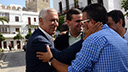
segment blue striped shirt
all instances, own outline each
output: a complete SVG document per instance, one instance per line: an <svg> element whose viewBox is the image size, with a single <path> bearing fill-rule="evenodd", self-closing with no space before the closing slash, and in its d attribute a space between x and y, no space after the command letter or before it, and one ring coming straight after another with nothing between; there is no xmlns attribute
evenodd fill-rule
<svg viewBox="0 0 128 72"><path fill-rule="evenodd" d="M110 28L105 24L103 27L103 29L89 36L83 43L83 45L81 51L77 53L76 58L76 59L72 61L72 65L68 67L68 72L86 72L84 71L93 72L128 72L128 44L126 40L125 40L118 34L113 30Z"/></svg>

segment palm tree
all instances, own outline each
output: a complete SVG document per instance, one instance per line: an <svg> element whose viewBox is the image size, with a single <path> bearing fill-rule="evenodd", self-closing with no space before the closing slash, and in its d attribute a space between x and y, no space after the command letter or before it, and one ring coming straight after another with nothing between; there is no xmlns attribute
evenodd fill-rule
<svg viewBox="0 0 128 72"><path fill-rule="evenodd" d="M3 17L5 16L1 17L0 16L0 20L4 26L4 22L5 20L8 24L8 20L7 17ZM0 43L6 39L2 34L0 31Z"/></svg>
<svg viewBox="0 0 128 72"><path fill-rule="evenodd" d="M0 20L4 26L4 21L8 23L8 21L7 17L3 16L1 18L0 16Z"/></svg>
<svg viewBox="0 0 128 72"><path fill-rule="evenodd" d="M4 41L5 39L5 38L1 33L0 31L0 42Z"/></svg>

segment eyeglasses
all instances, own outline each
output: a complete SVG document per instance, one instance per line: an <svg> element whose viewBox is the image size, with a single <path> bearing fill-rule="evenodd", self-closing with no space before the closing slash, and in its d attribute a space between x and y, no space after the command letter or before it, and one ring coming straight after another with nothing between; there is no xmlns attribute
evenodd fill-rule
<svg viewBox="0 0 128 72"><path fill-rule="evenodd" d="M89 19L81 21L82 23L89 22L91 20Z"/></svg>

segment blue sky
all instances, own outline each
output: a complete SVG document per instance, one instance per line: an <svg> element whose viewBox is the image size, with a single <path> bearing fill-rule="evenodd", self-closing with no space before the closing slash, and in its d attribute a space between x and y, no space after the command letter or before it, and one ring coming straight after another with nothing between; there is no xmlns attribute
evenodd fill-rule
<svg viewBox="0 0 128 72"><path fill-rule="evenodd" d="M11 4L22 5L22 7L25 7L25 1L27 0L0 0L0 4L2 4L6 6L10 5ZM52 5L53 1L52 3L53 0L49 0L51 1L51 5L50 3L51 7L53 7L53 3Z"/></svg>

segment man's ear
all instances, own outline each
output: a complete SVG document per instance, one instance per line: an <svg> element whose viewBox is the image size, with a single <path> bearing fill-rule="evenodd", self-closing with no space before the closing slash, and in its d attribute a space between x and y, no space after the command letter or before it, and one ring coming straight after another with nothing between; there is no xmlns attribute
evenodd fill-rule
<svg viewBox="0 0 128 72"><path fill-rule="evenodd" d="M43 24L43 20L44 19L40 18L39 19L40 24Z"/></svg>
<svg viewBox="0 0 128 72"><path fill-rule="evenodd" d="M42 22L43 19L41 18L39 18L39 22Z"/></svg>
<svg viewBox="0 0 128 72"><path fill-rule="evenodd" d="M66 20L68 26L70 26L70 23L72 23L68 20Z"/></svg>
<svg viewBox="0 0 128 72"><path fill-rule="evenodd" d="M123 22L123 20L121 18L119 21L119 25L122 26Z"/></svg>
<svg viewBox="0 0 128 72"><path fill-rule="evenodd" d="M92 18L91 20L92 24L95 24L96 22L96 20L95 22Z"/></svg>

